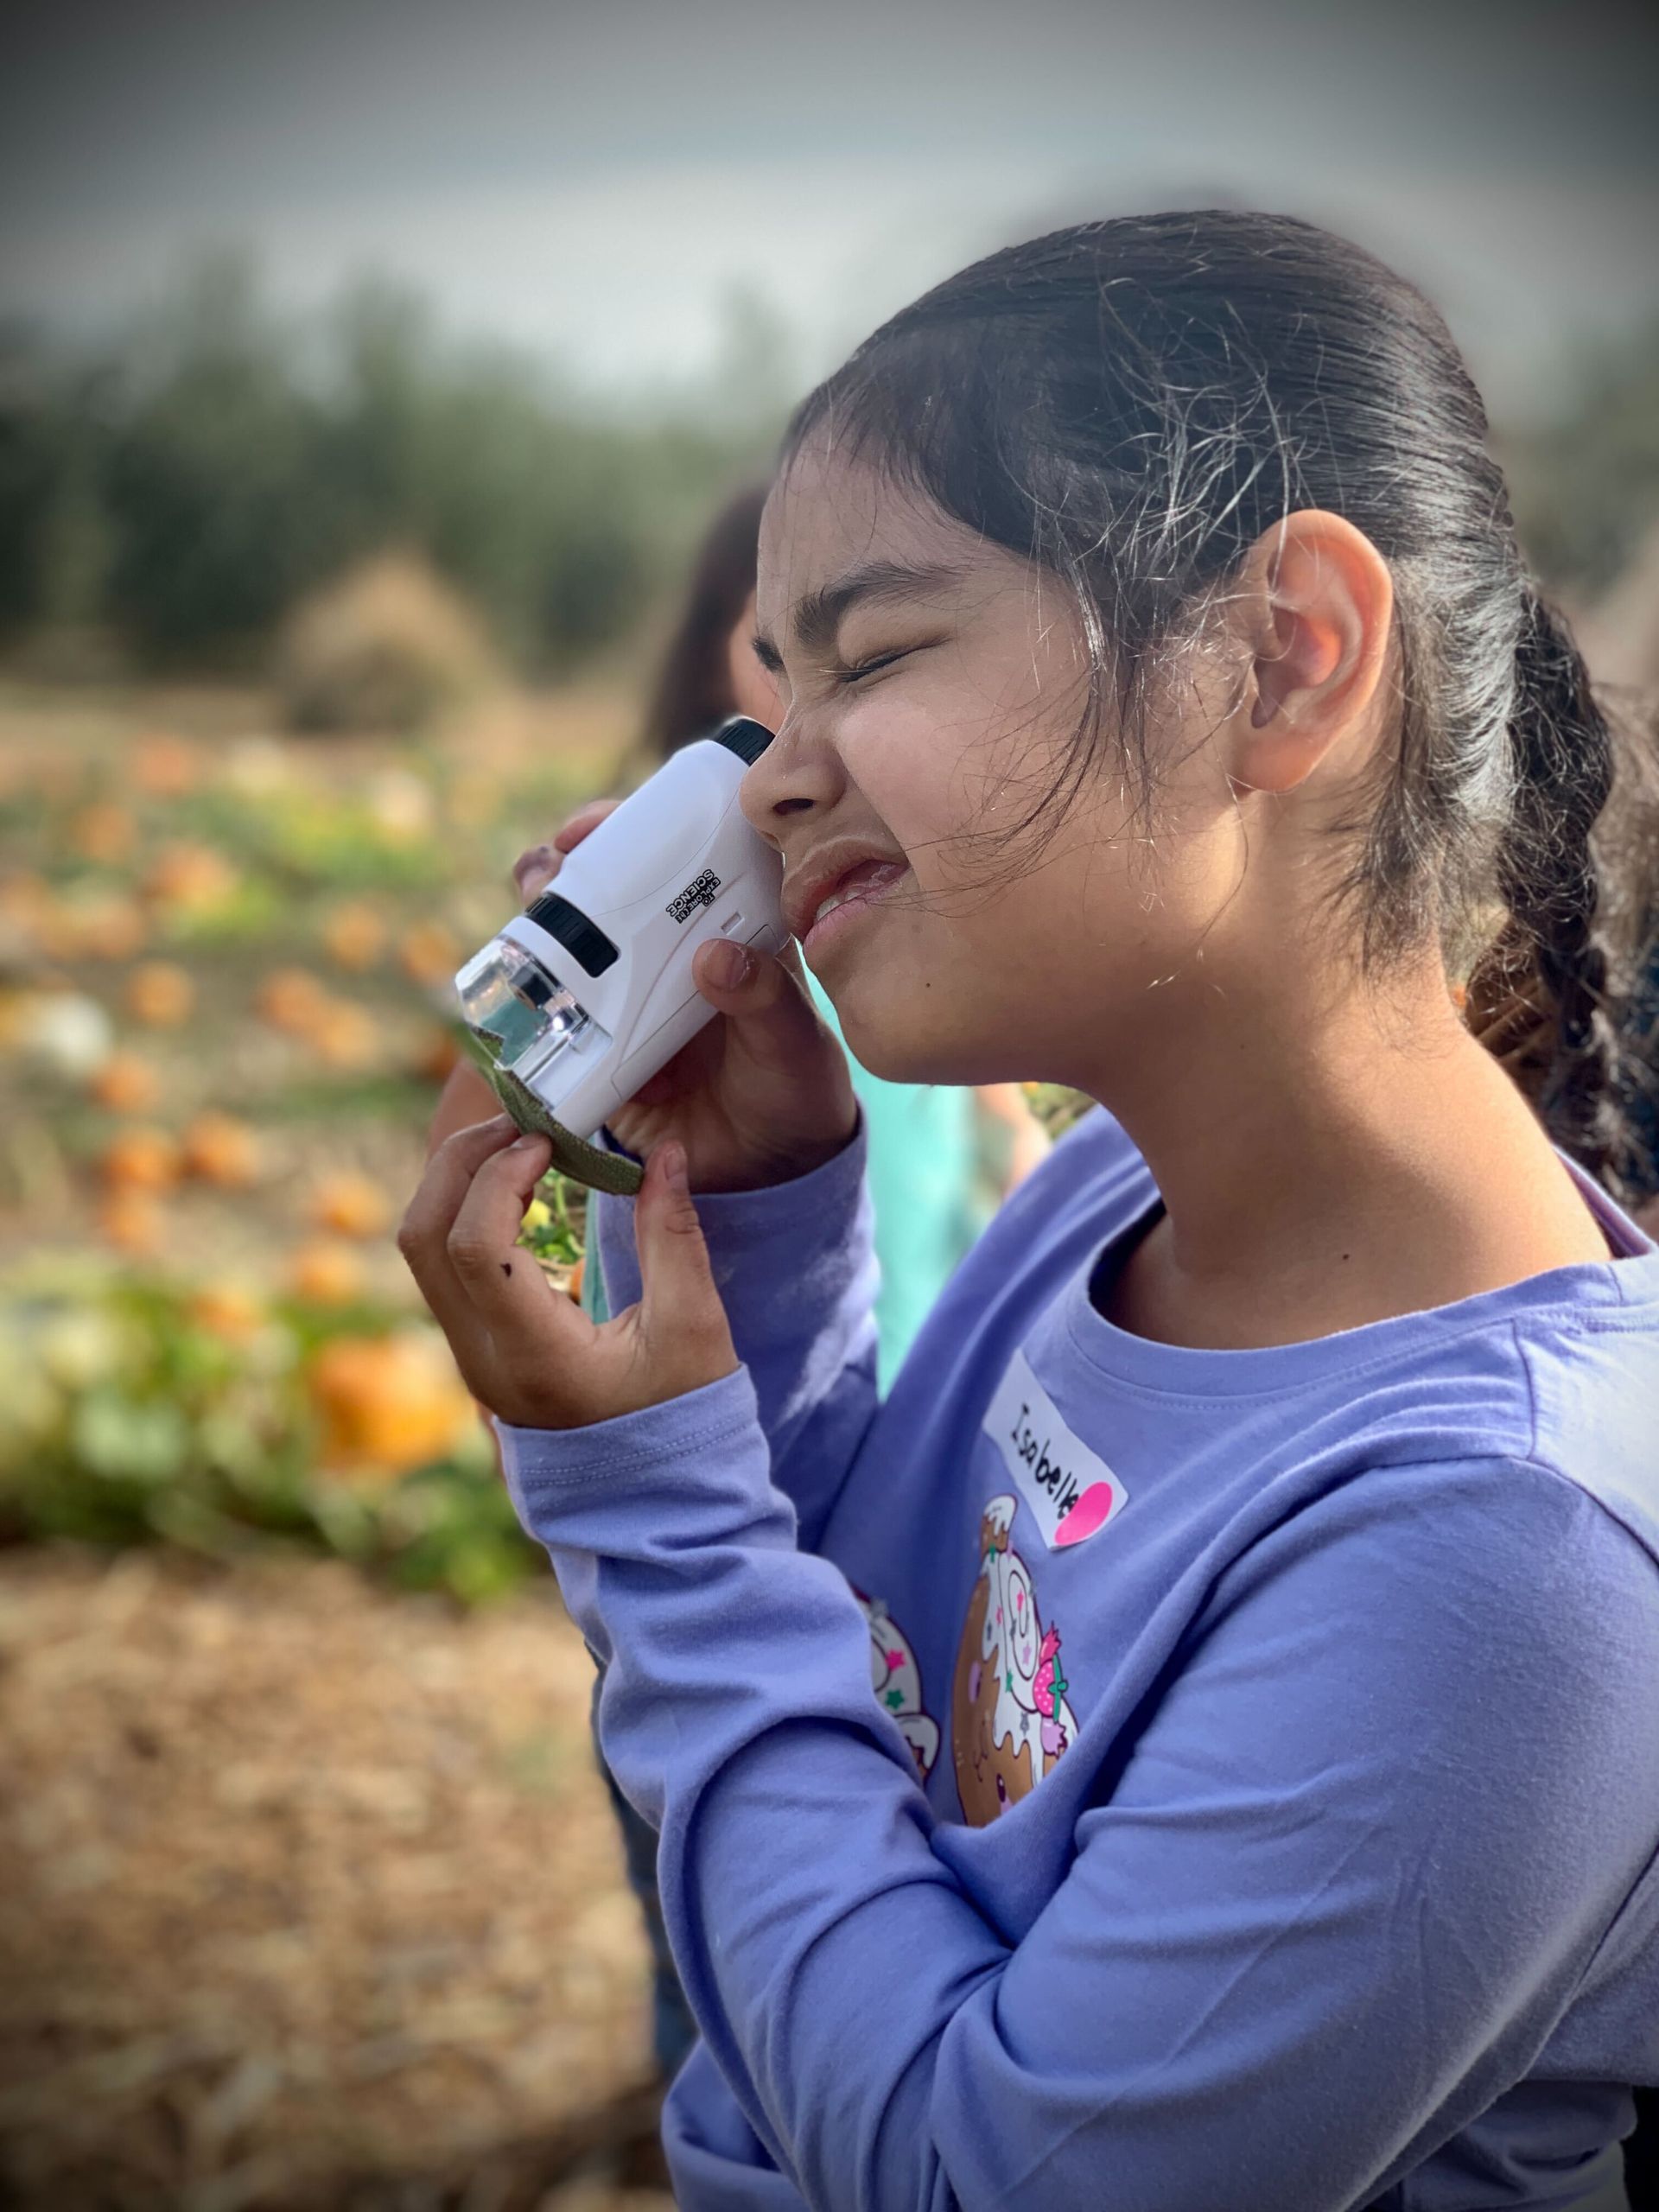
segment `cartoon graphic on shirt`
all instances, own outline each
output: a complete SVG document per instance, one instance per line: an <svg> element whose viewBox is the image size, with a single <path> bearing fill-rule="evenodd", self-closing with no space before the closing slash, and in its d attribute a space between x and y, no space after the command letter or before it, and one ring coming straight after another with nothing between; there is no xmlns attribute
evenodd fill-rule
<svg viewBox="0 0 1659 2212"><path fill-rule="evenodd" d="M1058 1627L1042 1627L1028 1569L1008 1540L1018 1500L1009 1493L989 1500L981 1522L981 1565L959 1642L952 1694L953 1758L963 1812L969 1825L986 1825L1037 1785L1063 1754L1077 1732L1076 1717L1066 1700Z"/></svg>
<svg viewBox="0 0 1659 2212"><path fill-rule="evenodd" d="M910 1747L922 1780L925 1780L936 1759L939 1744L939 1726L923 1711L920 1669L904 1633L888 1615L884 1603L853 1590L866 1618L869 1634L872 1687L879 1700L892 1715Z"/></svg>

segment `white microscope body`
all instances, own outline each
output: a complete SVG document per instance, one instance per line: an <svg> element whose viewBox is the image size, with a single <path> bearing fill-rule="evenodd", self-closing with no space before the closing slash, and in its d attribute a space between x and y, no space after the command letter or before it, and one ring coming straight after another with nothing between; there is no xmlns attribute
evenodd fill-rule
<svg viewBox="0 0 1659 2212"><path fill-rule="evenodd" d="M454 979L465 1020L503 1067L510 1067L571 1135L587 1140L715 1015L692 982L692 958L702 942L720 937L780 952L788 937L779 908L782 861L750 825L737 803L742 775L771 741L763 726L740 716L677 751L565 858L554 884L467 963Z"/></svg>

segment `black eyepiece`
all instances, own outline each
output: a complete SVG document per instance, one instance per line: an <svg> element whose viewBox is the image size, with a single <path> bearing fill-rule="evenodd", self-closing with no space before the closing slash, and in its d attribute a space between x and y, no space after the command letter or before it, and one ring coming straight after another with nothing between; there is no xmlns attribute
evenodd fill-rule
<svg viewBox="0 0 1659 2212"><path fill-rule="evenodd" d="M751 717L734 716L711 733L713 739L750 765L753 764L771 744L773 734Z"/></svg>
<svg viewBox="0 0 1659 2212"><path fill-rule="evenodd" d="M617 945L575 906L552 890L543 893L526 911L527 918L549 933L575 957L589 977L598 978L620 957Z"/></svg>

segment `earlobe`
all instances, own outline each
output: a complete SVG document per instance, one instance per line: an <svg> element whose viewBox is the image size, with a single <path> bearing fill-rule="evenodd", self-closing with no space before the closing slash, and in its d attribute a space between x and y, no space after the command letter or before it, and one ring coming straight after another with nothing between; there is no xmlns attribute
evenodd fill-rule
<svg viewBox="0 0 1659 2212"><path fill-rule="evenodd" d="M1329 752L1333 734L1325 724L1313 722L1300 728L1290 709L1268 707L1260 725L1254 718L1263 709L1261 701L1252 711L1252 729L1244 741L1235 747L1235 761L1230 775L1234 788L1281 795L1296 788L1312 774Z"/></svg>

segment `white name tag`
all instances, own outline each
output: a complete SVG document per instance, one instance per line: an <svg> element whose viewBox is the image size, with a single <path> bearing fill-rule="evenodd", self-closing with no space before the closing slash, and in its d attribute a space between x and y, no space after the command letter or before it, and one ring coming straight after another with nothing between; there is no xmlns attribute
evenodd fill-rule
<svg viewBox="0 0 1659 2212"><path fill-rule="evenodd" d="M1014 1354L984 1419L983 1428L1000 1449L1021 1497L1036 1520L1049 1549L1078 1543L1106 1525L1128 1502L1128 1491L1109 1467L1067 1427L1020 1351Z"/></svg>

